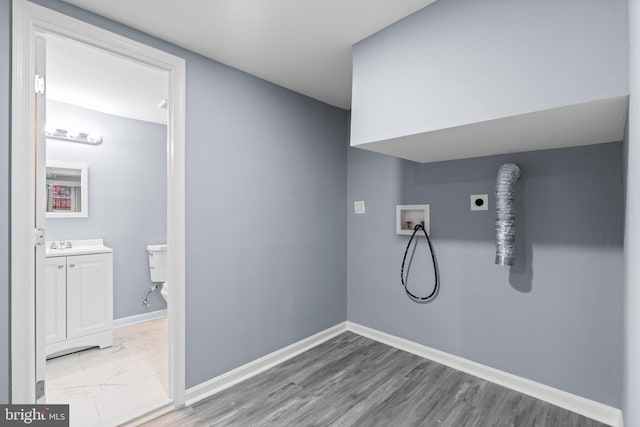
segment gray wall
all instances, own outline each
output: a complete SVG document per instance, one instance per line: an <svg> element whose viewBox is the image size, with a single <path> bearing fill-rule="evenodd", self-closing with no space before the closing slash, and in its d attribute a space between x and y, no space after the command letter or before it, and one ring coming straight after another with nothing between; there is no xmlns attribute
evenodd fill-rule
<svg viewBox="0 0 640 427"><path fill-rule="evenodd" d="M640 265L638 261L640 255L640 123L637 118L640 113L640 42L640 4L636 1L629 1L630 45L630 86L629 117L625 142L627 164L625 169L626 199L625 238L624 248L625 254L625 288L624 301L625 323L623 393L622 406L625 426L640 426Z"/></svg>
<svg viewBox="0 0 640 427"><path fill-rule="evenodd" d="M187 301L186 363L187 387L191 387L229 370L338 323L346 319L346 180L347 112L305 97L62 2L38 0L37 3L169 52L186 59L187 79L186 105L187 229L186 241L187 269L186 297ZM6 366L7 361L4 355L0 360L0 366ZM6 53L0 63L10 62ZM0 86L9 86L5 79Z"/></svg>
<svg viewBox="0 0 640 427"><path fill-rule="evenodd" d="M88 164L89 188L89 218L48 218L47 223L47 240L67 240L103 238L106 245L114 249L114 319L120 318L166 308L166 303L157 291L149 297L150 306L146 307L141 303L146 293L153 285L150 280L146 248L147 244L166 243L166 126L159 124L124 118L50 100L47 104L47 123L55 127L72 128L74 123L77 129L91 130L103 136L105 142L96 146L53 140L47 140L47 160Z"/></svg>
<svg viewBox="0 0 640 427"><path fill-rule="evenodd" d="M188 90L187 156L187 384L191 386L340 322L346 320L346 183L347 113L285 90L205 59L188 57Z"/></svg>
<svg viewBox="0 0 640 427"><path fill-rule="evenodd" d="M9 266L9 249L10 245L9 234L9 220L10 206L9 202L10 186L10 117L11 101L10 97L11 89L10 79L11 71L10 51L11 37L11 0L0 0L0 117L0 404L8 402L10 394L10 324L9 303L10 299L9 284L10 277Z"/></svg>
<svg viewBox="0 0 640 427"><path fill-rule="evenodd" d="M359 43L353 48L353 121L351 144L358 144L578 103L628 93L628 65L627 0L573 0L553 1L507 0L440 0Z"/></svg>
<svg viewBox="0 0 640 427"><path fill-rule="evenodd" d="M621 403L622 321L622 218L622 144L612 143L585 147L534 152L428 164L419 164L353 148L348 153L348 200L366 200L367 215L348 215L348 316L349 320L594 400L618 407ZM439 265L442 288L438 297L429 304L417 304L406 297L399 280L400 265L408 237L395 235L395 204L429 203L431 207L431 232ZM517 191L517 225L518 263L510 269L494 265L494 185L498 167L508 160L519 164L523 172ZM410 287L424 293L432 282L426 243L422 241L413 261ZM488 192L490 199L489 211L469 211L469 195Z"/></svg>

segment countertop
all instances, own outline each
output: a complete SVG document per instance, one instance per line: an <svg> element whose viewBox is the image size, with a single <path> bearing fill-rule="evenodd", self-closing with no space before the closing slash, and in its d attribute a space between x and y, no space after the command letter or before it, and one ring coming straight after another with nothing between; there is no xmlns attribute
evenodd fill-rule
<svg viewBox="0 0 640 427"><path fill-rule="evenodd" d="M81 255L105 253L113 253L112 249L104 245L103 239L91 239L87 240L70 240L71 244L71 247L62 247L55 249L51 249L52 244L54 241L46 241L46 257L57 257L73 255ZM59 241L55 241L58 246L62 246Z"/></svg>

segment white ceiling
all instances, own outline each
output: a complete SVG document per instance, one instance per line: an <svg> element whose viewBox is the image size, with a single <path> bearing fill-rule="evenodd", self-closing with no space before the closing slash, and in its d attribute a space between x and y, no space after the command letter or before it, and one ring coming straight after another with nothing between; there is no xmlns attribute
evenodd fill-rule
<svg viewBox="0 0 640 427"><path fill-rule="evenodd" d="M166 124L167 110L156 106L164 99L168 98L168 74L164 71L158 70L122 57L78 43L52 37L47 39L47 85L46 89L47 99L68 103L110 114L157 123ZM57 124L47 124L53 126Z"/></svg>
<svg viewBox="0 0 640 427"><path fill-rule="evenodd" d="M251 74L332 105L347 109L351 107L351 46L361 40L435 1L431 0L184 0L114 0L106 1L84 0L63 0L80 7L112 19Z"/></svg>

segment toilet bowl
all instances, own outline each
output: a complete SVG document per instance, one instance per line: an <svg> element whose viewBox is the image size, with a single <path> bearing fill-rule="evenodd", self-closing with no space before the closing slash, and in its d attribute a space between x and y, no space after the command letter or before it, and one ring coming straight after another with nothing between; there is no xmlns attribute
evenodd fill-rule
<svg viewBox="0 0 640 427"><path fill-rule="evenodd" d="M162 285L162 287L160 292L163 298L167 301L168 295L168 284L167 282L163 282Z"/></svg>
<svg viewBox="0 0 640 427"><path fill-rule="evenodd" d="M167 300L168 294L168 287L166 274L167 266L167 244L159 244L155 245L148 245L147 247L151 282L161 284L161 294L164 299Z"/></svg>

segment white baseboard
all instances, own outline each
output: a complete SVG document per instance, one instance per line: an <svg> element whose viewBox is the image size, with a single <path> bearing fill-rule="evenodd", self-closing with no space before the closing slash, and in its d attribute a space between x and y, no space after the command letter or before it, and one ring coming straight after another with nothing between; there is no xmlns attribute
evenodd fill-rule
<svg viewBox="0 0 640 427"><path fill-rule="evenodd" d="M149 321L167 317L167 309L161 309L163 310L158 310L122 318L113 320L112 327L115 329L129 326Z"/></svg>
<svg viewBox="0 0 640 427"><path fill-rule="evenodd" d="M262 372L312 348L346 331L346 321L334 326L302 340L248 363L189 389L186 392L186 405L188 406L194 403L219 392Z"/></svg>
<svg viewBox="0 0 640 427"><path fill-rule="evenodd" d="M348 321L347 330L374 340L411 353L447 366L528 395L565 409L614 427L622 427L622 410L588 399L524 378L502 371L438 350L392 335Z"/></svg>

